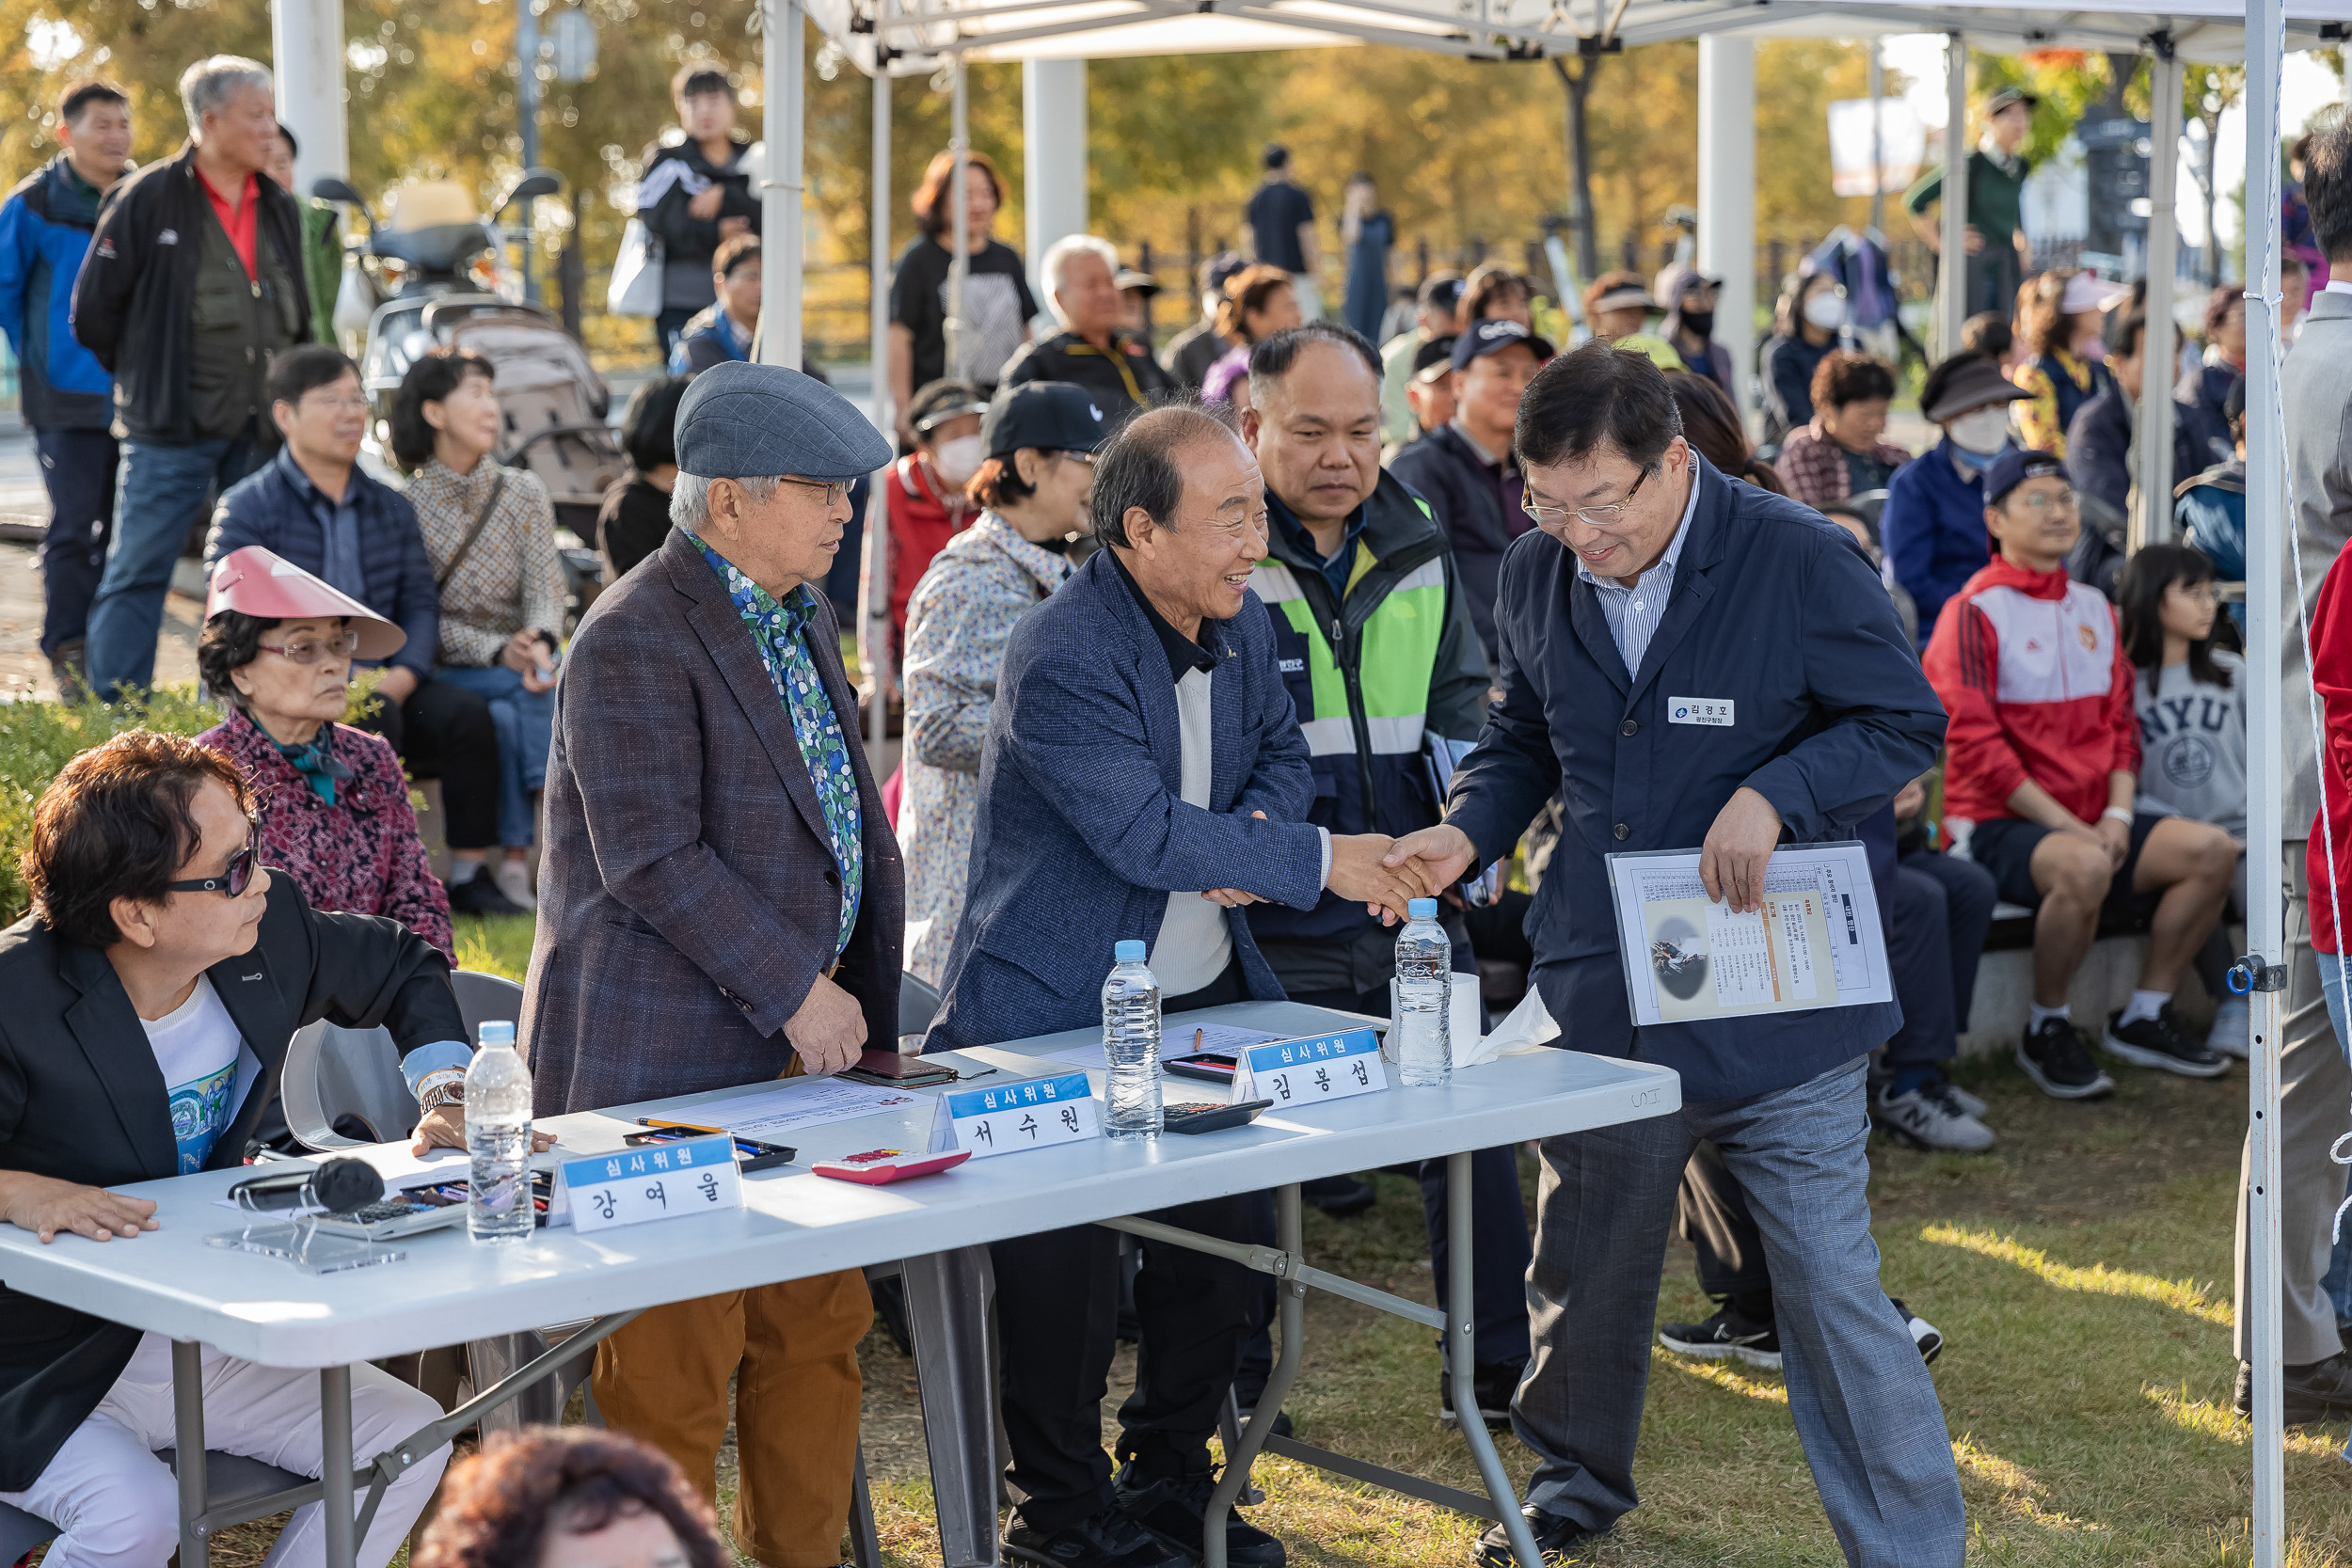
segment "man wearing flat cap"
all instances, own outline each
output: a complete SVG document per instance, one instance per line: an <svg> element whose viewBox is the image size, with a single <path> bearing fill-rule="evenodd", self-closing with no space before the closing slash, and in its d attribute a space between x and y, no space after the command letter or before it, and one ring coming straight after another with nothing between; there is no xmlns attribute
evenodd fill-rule
<svg viewBox="0 0 2352 1568"><path fill-rule="evenodd" d="M678 407L672 531L655 555L604 594L579 626L558 692L539 921L521 1022L539 1108L550 1115L850 1067L866 1043L896 1041L903 907L902 864L858 736L834 620L821 588L850 515L849 483L891 462L891 448L849 404L805 374L776 366L730 361L698 375ZM733 1523L739 1547L767 1568L829 1568L837 1562L851 1485L861 1390L854 1348L872 1319L862 1275L849 1271L653 1308L597 1347L593 1390L609 1425L661 1448L714 1499L714 1463L727 1428L731 1378L741 1480Z"/></svg>

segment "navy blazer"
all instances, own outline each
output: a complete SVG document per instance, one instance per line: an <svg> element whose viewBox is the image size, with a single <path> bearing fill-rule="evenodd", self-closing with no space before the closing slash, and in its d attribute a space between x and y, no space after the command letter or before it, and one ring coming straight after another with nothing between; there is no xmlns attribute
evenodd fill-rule
<svg viewBox="0 0 2352 1568"><path fill-rule="evenodd" d="M1503 562L1497 612L1503 695L1450 793L1448 819L1470 834L1485 862L1505 855L1555 789L1565 804L1562 837L1525 925L1536 957L1532 976L1570 1049L1650 1061L1677 1070L1688 1102L1732 1101L1801 1083L1883 1043L1901 1022L1894 1002L1633 1030L1604 856L1631 850L1697 850L1724 804L1742 784L1758 790L1782 816L1785 844L1844 839L1935 759L1946 719L1880 581L1851 538L1797 502L1728 479L1694 456L1699 496L1666 610L1638 673L1629 680L1596 594L1565 549L1541 532L1518 539ZM1736 722L1728 728L1670 723L1669 698L1730 699Z"/></svg>
<svg viewBox="0 0 2352 1568"><path fill-rule="evenodd" d="M931 1051L993 1043L1099 1022L1101 990L1117 940L1155 941L1170 892L1232 886L1303 910L1316 905L1323 884L1321 834L1305 821L1315 796L1310 754L1275 657L1272 619L1253 592L1232 621L1202 623L1202 643L1220 659L1212 677L1213 768L1207 809L1181 800L1181 731L1172 678L1164 647L1106 551L1098 552L1052 595L1021 617L1009 639L982 752L967 901L943 978L944 999L925 1045ZM1241 910L1224 911L1253 999L1281 999L1285 993L1258 951Z"/></svg>

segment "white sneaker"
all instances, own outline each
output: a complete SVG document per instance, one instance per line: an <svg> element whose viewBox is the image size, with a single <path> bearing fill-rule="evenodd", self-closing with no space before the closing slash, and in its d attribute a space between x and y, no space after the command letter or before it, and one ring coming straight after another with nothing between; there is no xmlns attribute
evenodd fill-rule
<svg viewBox="0 0 2352 1568"><path fill-rule="evenodd" d="M2217 1006L2213 1023L2205 1041L2207 1050L2243 1060L2250 1057L2250 1004L2247 999L2233 996L2223 999Z"/></svg>
<svg viewBox="0 0 2352 1568"><path fill-rule="evenodd" d="M536 902L531 880L527 863L523 861L501 860L493 879L502 895L524 910L535 910Z"/></svg>
<svg viewBox="0 0 2352 1568"><path fill-rule="evenodd" d="M1976 1153L1989 1149L1995 1140L1992 1130L1955 1102L1948 1081L1938 1079L1897 1097L1883 1088L1873 1099L1872 1110L1879 1124L1898 1138L1924 1149Z"/></svg>

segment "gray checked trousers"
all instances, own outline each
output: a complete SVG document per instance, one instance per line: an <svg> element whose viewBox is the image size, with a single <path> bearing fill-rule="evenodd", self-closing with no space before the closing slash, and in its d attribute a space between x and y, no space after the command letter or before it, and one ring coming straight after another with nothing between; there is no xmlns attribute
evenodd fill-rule
<svg viewBox="0 0 2352 1568"><path fill-rule="evenodd" d="M1865 1061L1859 1058L1804 1083L1739 1101L1687 1105L1674 1115L1545 1140L1531 1296L1534 1354L1513 1408L1515 1432L1539 1458L1526 1501L1600 1530L1637 1505L1631 1469L1641 1420L1663 1259L1683 1168L1697 1139L1712 1139L1750 1199L1771 1269L1790 1411L1826 1513L1849 1563L1866 1568L1960 1568L1965 1542L1965 1518L1946 1423L1930 1374L1879 1282L1880 1254L1868 1231Z"/></svg>

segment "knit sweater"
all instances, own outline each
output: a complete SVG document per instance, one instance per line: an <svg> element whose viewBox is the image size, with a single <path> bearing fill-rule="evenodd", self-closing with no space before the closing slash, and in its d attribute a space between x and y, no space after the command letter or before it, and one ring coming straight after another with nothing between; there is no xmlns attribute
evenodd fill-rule
<svg viewBox="0 0 2352 1568"><path fill-rule="evenodd" d="M439 588L439 663L476 668L494 665L515 632L529 627L562 636L565 583L554 539L552 504L541 481L530 472L482 460L469 474L459 475L434 457L412 478L407 489ZM505 484L480 535L453 575L449 569L501 474Z"/></svg>

